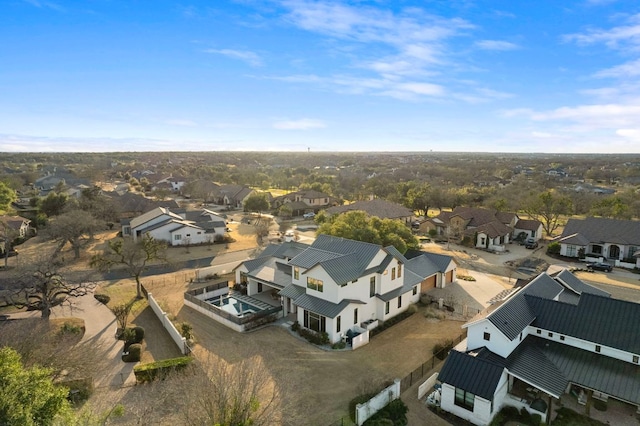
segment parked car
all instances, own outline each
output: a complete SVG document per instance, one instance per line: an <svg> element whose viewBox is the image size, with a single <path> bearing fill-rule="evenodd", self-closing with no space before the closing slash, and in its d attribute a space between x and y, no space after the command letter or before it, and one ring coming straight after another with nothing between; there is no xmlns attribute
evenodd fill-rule
<svg viewBox="0 0 640 426"><path fill-rule="evenodd" d="M588 270L595 270L607 272L611 272L613 268L610 264L605 263L601 262L596 262L594 263L588 263L586 266Z"/></svg>
<svg viewBox="0 0 640 426"><path fill-rule="evenodd" d="M310 212L303 214L303 218L308 219L313 218L315 217L315 213L313 212Z"/></svg>
<svg viewBox="0 0 640 426"><path fill-rule="evenodd" d="M525 248L530 249L534 249L538 247L538 243L535 239L531 238L527 238L524 245L525 245Z"/></svg>

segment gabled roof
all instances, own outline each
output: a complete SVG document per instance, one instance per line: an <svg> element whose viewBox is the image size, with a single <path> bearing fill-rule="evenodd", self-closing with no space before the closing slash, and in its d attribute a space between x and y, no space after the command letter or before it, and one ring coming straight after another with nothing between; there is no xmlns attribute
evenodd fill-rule
<svg viewBox="0 0 640 426"><path fill-rule="evenodd" d="M293 284L289 284L289 285L284 288L285 289L280 290L278 294L282 296L290 298L294 300L295 300L302 295L306 293L306 288Z"/></svg>
<svg viewBox="0 0 640 426"><path fill-rule="evenodd" d="M496 389L504 370L503 366L494 363L486 359L468 354L452 350L449 354L438 376L439 381L464 390L490 401L493 400Z"/></svg>
<svg viewBox="0 0 640 426"><path fill-rule="evenodd" d="M291 266L284 264L272 260L248 272L248 275L258 280L267 282L277 287L282 289L291 284Z"/></svg>
<svg viewBox="0 0 640 426"><path fill-rule="evenodd" d="M161 216L165 216L169 219L173 219L181 221L184 219L182 217L172 212L168 209L163 207L157 207L137 217L132 219L130 223L131 228L136 228L143 225L148 222L152 220Z"/></svg>
<svg viewBox="0 0 640 426"><path fill-rule="evenodd" d="M401 205L380 199L375 199L368 201L360 201L347 205L331 207L325 211L329 215L339 214L351 211L364 211L369 215L384 219L384 218L393 219L402 219L413 216L413 212L409 209Z"/></svg>
<svg viewBox="0 0 640 426"><path fill-rule="evenodd" d="M590 243L614 243L626 245L635 245L640 246L640 221L624 220L590 217L585 219L569 219L565 227L560 241L563 242L562 239L575 234L579 234Z"/></svg>
<svg viewBox="0 0 640 426"><path fill-rule="evenodd" d="M482 225L467 231L473 233L477 232L486 234L490 238L495 238L506 235L511 234L512 228L498 221L493 221Z"/></svg>
<svg viewBox="0 0 640 426"><path fill-rule="evenodd" d="M590 240L582 234L574 233L575 234L568 235L559 239L558 238L558 242L566 244L581 246L585 246L589 244Z"/></svg>
<svg viewBox="0 0 640 426"><path fill-rule="evenodd" d="M29 224L31 220L18 216L14 216L2 215L0 218L0 223L5 224L9 228L16 230L19 230L23 224Z"/></svg>
<svg viewBox="0 0 640 426"><path fill-rule="evenodd" d="M552 275L555 279L559 279L565 286L569 288L573 291L578 294L586 293L598 295L606 297L610 297L610 293L595 287L586 284L579 279L569 271L566 269L562 269L562 270Z"/></svg>
<svg viewBox="0 0 640 426"><path fill-rule="evenodd" d="M440 254L417 250L410 249L405 253L405 257L410 261L407 263L411 263L411 260L418 257L423 257L427 259L434 264L438 272L445 273L453 260L451 256Z"/></svg>
<svg viewBox="0 0 640 426"><path fill-rule="evenodd" d="M520 229L526 230L537 231L542 224L541 222L537 220L523 219L519 219L516 223L515 228Z"/></svg>

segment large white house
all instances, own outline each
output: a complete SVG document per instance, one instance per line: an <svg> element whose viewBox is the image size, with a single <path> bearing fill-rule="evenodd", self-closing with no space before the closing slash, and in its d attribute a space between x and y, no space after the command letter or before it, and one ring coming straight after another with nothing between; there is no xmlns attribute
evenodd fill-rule
<svg viewBox="0 0 640 426"><path fill-rule="evenodd" d="M206 209L196 211L174 212L164 207L158 207L130 220L127 224L123 224L122 232L124 237L130 235L135 240L147 234L158 240L166 241L173 246L211 243L225 234L226 226L224 219L215 213Z"/></svg>
<svg viewBox="0 0 640 426"><path fill-rule="evenodd" d="M378 245L324 235L319 235L311 245L294 242L268 246L259 257L245 262L236 269L236 282L246 284L248 296L264 292L276 292L280 294L285 316L294 312L300 325L317 332L326 332L332 343L340 341L349 331L394 317L419 300L422 283L426 281L442 287L455 277L456 264L450 257L415 251L409 259L392 246L382 247Z"/></svg>
<svg viewBox="0 0 640 426"><path fill-rule="evenodd" d="M548 421L554 401L569 393L575 395L578 402L587 405L593 397L607 402L609 398L618 400L637 408L640 404L640 304L611 298L609 294L586 284L566 269L552 275L543 273L489 308L464 326L467 330L467 339L450 353L438 377L441 384L441 408L478 425L486 425L503 406L514 406L519 409L524 408Z"/></svg>

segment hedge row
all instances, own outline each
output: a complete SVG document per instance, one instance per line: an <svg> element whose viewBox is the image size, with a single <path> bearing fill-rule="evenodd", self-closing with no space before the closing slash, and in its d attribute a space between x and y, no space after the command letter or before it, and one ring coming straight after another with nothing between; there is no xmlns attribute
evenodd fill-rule
<svg viewBox="0 0 640 426"><path fill-rule="evenodd" d="M181 357L163 360L145 364L138 365L134 367L134 372L137 382L149 382L158 379L164 379L169 373L186 368L191 362L193 358L184 356L186 357Z"/></svg>

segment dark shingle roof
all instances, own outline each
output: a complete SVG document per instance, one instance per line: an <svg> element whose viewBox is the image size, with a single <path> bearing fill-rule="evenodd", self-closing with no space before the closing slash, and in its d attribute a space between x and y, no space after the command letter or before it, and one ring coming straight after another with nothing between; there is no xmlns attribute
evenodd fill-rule
<svg viewBox="0 0 640 426"><path fill-rule="evenodd" d="M554 278L561 280L565 285L578 294L587 293L598 295L606 297L610 297L610 293L604 291L595 287L586 284L579 279L569 271L565 269L563 269L554 275Z"/></svg>
<svg viewBox="0 0 640 426"><path fill-rule="evenodd" d="M583 220L577 219L569 219L565 227L561 239L576 234L582 235L588 242L595 243L602 243L604 242L628 245L636 245L640 246L640 221L624 220L601 218L590 217Z"/></svg>
<svg viewBox="0 0 640 426"><path fill-rule="evenodd" d="M488 400L493 400L494 395L496 388L503 373L504 368L485 359L460 352L452 350L446 360L438 376L439 381L464 390Z"/></svg>
<svg viewBox="0 0 640 426"><path fill-rule="evenodd" d="M401 205L380 199L375 199L368 201L360 201L347 205L331 207L325 211L329 215L339 214L351 211L364 211L369 215L384 219L384 218L393 219L402 219L414 216L413 212L409 209Z"/></svg>
<svg viewBox="0 0 640 426"><path fill-rule="evenodd" d="M537 220L521 219L519 219L516 223L515 228L519 229L537 231L541 224L541 222Z"/></svg>

